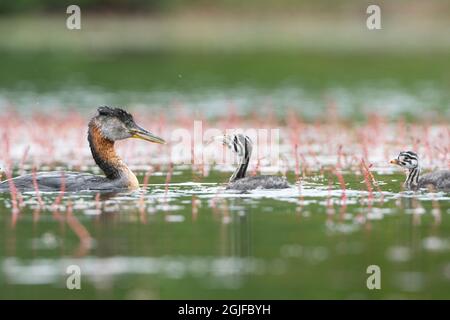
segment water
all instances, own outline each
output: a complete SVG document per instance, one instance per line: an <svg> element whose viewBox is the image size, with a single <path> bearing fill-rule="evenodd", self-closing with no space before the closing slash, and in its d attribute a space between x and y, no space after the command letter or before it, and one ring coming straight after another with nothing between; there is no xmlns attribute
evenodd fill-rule
<svg viewBox="0 0 450 320"><path fill-rule="evenodd" d="M389 160L405 148L419 152L424 171L448 167L449 61L447 54L405 55L288 53L200 54L151 53L78 56L54 53L14 53L1 52L0 69L9 76L0 78L0 146L2 164L14 163L14 175L31 172L34 165L39 170L67 170L100 173L93 164L86 140L86 124L98 104L125 105L135 114L138 123L170 142L164 147L130 141L118 143L118 152L138 176L143 190L129 194L24 194L17 200L20 212L16 212L10 194L0 194L0 298L121 298L162 299L232 298L273 299L328 298L450 298L450 194L402 191L403 172L389 165ZM202 120L205 126L219 129L250 128L280 129L280 161L272 164L264 154L254 157L249 170L251 174L286 174L293 188L275 191L259 190L248 193L229 193L223 188L234 167L191 158L191 140L183 141L186 152L180 155L173 151L179 141L172 133L178 128L192 134L194 120ZM66 269L70 264L81 267L82 290L68 290ZM381 290L368 290L366 270L371 264L381 267ZM370 191L361 168L361 158L369 166L376 182ZM345 189L335 173L342 172Z"/></svg>
<svg viewBox="0 0 450 320"><path fill-rule="evenodd" d="M164 175L155 175L146 189L135 193L97 196L89 193L66 195L59 205L54 205L59 193L42 195L44 204L40 210L35 194L23 194L24 205L19 214L5 214L12 209L8 194L1 197L2 257L0 268L3 298L150 298L154 299L179 298L448 298L450 279L449 194L398 192L401 175L381 175L377 177L383 185L382 193L375 192L372 200L368 200L368 193L357 177L347 174L346 202L342 202L342 191L338 182L328 185L328 179L317 172L303 181L301 187L294 185L290 189L270 191L258 190L243 194L225 192L222 183L188 183L194 173L182 170L166 188ZM370 265L380 265L382 272L382 291L369 291L366 286L366 268ZM74 264L80 266L82 273L82 291L66 289L66 267ZM223 175L214 174L207 179L225 181Z"/></svg>

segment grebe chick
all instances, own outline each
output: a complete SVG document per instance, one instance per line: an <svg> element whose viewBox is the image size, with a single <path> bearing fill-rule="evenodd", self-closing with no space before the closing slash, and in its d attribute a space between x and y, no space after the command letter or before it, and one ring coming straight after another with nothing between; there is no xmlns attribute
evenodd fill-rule
<svg viewBox="0 0 450 320"><path fill-rule="evenodd" d="M256 189L280 189L289 188L290 186L286 179L284 177L268 175L256 176L250 176L246 177L246 173L248 166L252 150L252 142L249 137L242 134L238 134L234 135L225 135L223 138L223 144L228 146L230 150L237 154L239 163L238 166L230 178L226 189L244 191Z"/></svg>
<svg viewBox="0 0 450 320"><path fill-rule="evenodd" d="M96 163L106 176L98 176L87 173L73 172L40 172L35 175L29 174L13 178L0 183L0 192L9 191L10 185L14 185L18 191L35 191L35 183L37 183L38 190L46 192L64 190L69 192L78 191L109 191L134 190L139 188L139 182L134 174L115 152L114 145L115 141L131 138L136 138L156 143L164 144L165 141L137 125L134 120L131 114L119 108L103 107L98 108L97 115L90 120L88 127L88 139L92 155Z"/></svg>
<svg viewBox="0 0 450 320"><path fill-rule="evenodd" d="M408 170L407 176L406 180L404 184L405 188L409 190L416 190L422 188L427 188L431 187L432 189L439 190L450 191L450 170L441 170L437 171L421 176L420 177L421 170L419 164L419 160L417 154L411 151L404 151L399 154L397 158L390 161L391 164L395 164L400 166Z"/></svg>

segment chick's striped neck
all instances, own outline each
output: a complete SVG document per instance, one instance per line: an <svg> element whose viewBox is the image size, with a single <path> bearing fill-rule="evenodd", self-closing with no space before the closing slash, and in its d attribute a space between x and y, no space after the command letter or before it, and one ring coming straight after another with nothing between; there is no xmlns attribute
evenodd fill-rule
<svg viewBox="0 0 450 320"><path fill-rule="evenodd" d="M249 162L250 154L245 153L247 154L241 158L239 164L237 168L234 172L229 181L232 182L245 177Z"/></svg>
<svg viewBox="0 0 450 320"><path fill-rule="evenodd" d="M406 181L405 182L405 186L409 189L413 189L418 187L419 181L420 170L419 166L418 166L411 169L409 169Z"/></svg>
<svg viewBox="0 0 450 320"><path fill-rule="evenodd" d="M239 157L239 164L233 174L230 178L229 182L232 182L245 177L246 176L246 172L249 164L251 153L251 145L250 147L249 142L246 138L242 140L235 137L233 143L233 147L235 151L242 150L242 154Z"/></svg>

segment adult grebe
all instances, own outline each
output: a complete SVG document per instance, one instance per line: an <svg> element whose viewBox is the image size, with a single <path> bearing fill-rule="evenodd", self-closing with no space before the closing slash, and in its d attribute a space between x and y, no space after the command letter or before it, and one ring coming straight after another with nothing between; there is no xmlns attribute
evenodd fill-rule
<svg viewBox="0 0 450 320"><path fill-rule="evenodd" d="M243 191L255 189L280 189L289 188L290 186L285 177L267 175L259 176L245 176L249 162L252 150L252 143L249 137L242 134L236 134L234 135L225 135L223 138L223 144L228 146L230 150L231 150L238 155L239 163L237 168L230 178L226 189L238 190Z"/></svg>
<svg viewBox="0 0 450 320"><path fill-rule="evenodd" d="M101 168L106 177L86 173L74 172L40 172L35 175L29 174L13 178L14 179L3 181L0 185L0 192L8 191L12 184L19 191L31 191L35 190L35 183L40 191L57 191L63 189L70 192L87 190L102 191L134 190L139 188L138 180L134 174L115 152L114 145L115 141L131 138L137 138L156 143L164 144L165 141L137 125L134 120L131 114L119 108L103 107L98 108L98 114L91 119L88 126L88 139L92 155L97 165Z"/></svg>
<svg viewBox="0 0 450 320"><path fill-rule="evenodd" d="M421 176L420 175L420 169L419 162L417 154L411 151L404 152L400 152L397 158L390 161L391 164L395 164L400 166L408 170L407 178L404 184L405 188L409 190L416 190L422 188L426 188L430 187L436 190L446 190L450 191L450 170L441 170L437 171Z"/></svg>

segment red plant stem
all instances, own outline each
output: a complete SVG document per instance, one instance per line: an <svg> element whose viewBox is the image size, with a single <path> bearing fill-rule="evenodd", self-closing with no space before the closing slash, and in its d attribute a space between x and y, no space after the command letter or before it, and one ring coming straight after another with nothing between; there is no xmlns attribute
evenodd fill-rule
<svg viewBox="0 0 450 320"><path fill-rule="evenodd" d="M341 163L342 155L342 150L343 146L341 145L339 145L338 148L338 154L337 163L336 167L340 169L341 167L342 169L342 161Z"/></svg>
<svg viewBox="0 0 450 320"><path fill-rule="evenodd" d="M381 203L384 202L384 196L380 187L377 181L371 171L370 172L370 167L372 167L371 163L368 168L363 160L363 162L362 163L371 180L372 184L374 185L377 190L377 191L380 195L380 201Z"/></svg>
<svg viewBox="0 0 450 320"><path fill-rule="evenodd" d="M364 159L361 159L361 164L360 168L362 173L363 173L365 183L369 194L368 195L368 207L371 208L373 200L373 190L369 176L369 172L366 165L365 164Z"/></svg>
<svg viewBox="0 0 450 320"><path fill-rule="evenodd" d="M332 188L332 183L330 179L328 181L328 186L327 203L327 214L330 215L334 214L334 211L332 198L331 194Z"/></svg>
<svg viewBox="0 0 450 320"><path fill-rule="evenodd" d="M149 179L152 173L152 169L151 166L144 176L143 183L142 193L140 198L139 203L141 222L145 223L147 222L145 212L145 207L146 209L145 202L145 194L149 181Z"/></svg>
<svg viewBox="0 0 450 320"><path fill-rule="evenodd" d="M69 226L74 232L82 243L90 243L91 239L90 233L88 231L78 220L73 214L73 206L71 201L69 200L67 205L66 216L66 220Z"/></svg>
<svg viewBox="0 0 450 320"><path fill-rule="evenodd" d="M336 176L337 177L342 191L341 200L342 202L346 202L347 197L346 194L346 187L344 178L340 170L335 169L334 172Z"/></svg>
<svg viewBox="0 0 450 320"><path fill-rule="evenodd" d="M299 181L300 177L300 165L298 151L298 144L295 144L294 147L295 165L295 173L296 181Z"/></svg>
<svg viewBox="0 0 450 320"><path fill-rule="evenodd" d="M342 191L341 198L340 217L343 218L346 211L347 206L346 202L347 198L346 193L346 187L344 178L340 170L336 169L335 168L334 172L337 177Z"/></svg>
<svg viewBox="0 0 450 320"><path fill-rule="evenodd" d="M302 161L302 173L303 179L307 174L308 176L309 170L309 168L308 163L304 155L302 154L300 154L300 157Z"/></svg>
<svg viewBox="0 0 450 320"><path fill-rule="evenodd" d="M44 204L41 197L39 190L39 187L37 181L36 167L34 165L32 171L33 186L35 190L36 197L38 201L39 206L42 207L44 206Z"/></svg>
<svg viewBox="0 0 450 320"><path fill-rule="evenodd" d="M150 176L151 176L153 169L150 167L146 173L145 173L143 181L143 189L146 189L148 185Z"/></svg>
<svg viewBox="0 0 450 320"><path fill-rule="evenodd" d="M257 162L252 173L252 176L256 176L259 170L260 170L261 158L258 157L257 160Z"/></svg>
<svg viewBox="0 0 450 320"><path fill-rule="evenodd" d="M195 221L197 220L198 214L198 210L197 199L195 195L193 195L192 198L191 202L192 212L192 220Z"/></svg>
<svg viewBox="0 0 450 320"><path fill-rule="evenodd" d="M30 146L27 146L22 156L21 160L19 164L19 170L20 174L23 174L24 172L24 166L26 159L27 159L30 148Z"/></svg>
<svg viewBox="0 0 450 320"><path fill-rule="evenodd" d="M38 208L36 208L33 212L33 222L35 223L39 221L40 214L40 210L41 210L39 206Z"/></svg>
<svg viewBox="0 0 450 320"><path fill-rule="evenodd" d="M59 194L55 200L53 204L53 209L56 211L59 204L60 204L65 192L65 178L64 171L61 176L61 185Z"/></svg>
<svg viewBox="0 0 450 320"><path fill-rule="evenodd" d="M95 201L96 209L99 210L101 209L100 197L100 193L97 193L95 197Z"/></svg>

